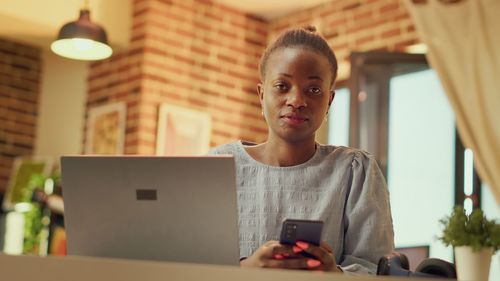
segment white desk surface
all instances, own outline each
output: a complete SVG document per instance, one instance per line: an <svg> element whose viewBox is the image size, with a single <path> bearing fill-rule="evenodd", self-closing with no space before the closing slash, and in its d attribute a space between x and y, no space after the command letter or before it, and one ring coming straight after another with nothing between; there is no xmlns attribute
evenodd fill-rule
<svg viewBox="0 0 500 281"><path fill-rule="evenodd" d="M176 280L195 281L230 281L263 281L267 280L278 281L324 281L328 280L351 281L365 280L370 281L380 281L384 280L399 281L422 280L422 279L388 277L376 276L353 276L331 273L268 269L245 269L235 266L221 266L186 264L166 262L158 262L97 258L68 256L64 257L13 256L0 254L0 280L11 281L57 281L61 280L82 281L116 280L123 281L171 281ZM434 279L425 279L430 281Z"/></svg>

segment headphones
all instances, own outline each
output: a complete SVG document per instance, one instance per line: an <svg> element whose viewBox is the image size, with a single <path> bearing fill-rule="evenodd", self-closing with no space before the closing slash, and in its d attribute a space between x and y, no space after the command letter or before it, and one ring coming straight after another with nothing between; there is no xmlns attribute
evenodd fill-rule
<svg viewBox="0 0 500 281"><path fill-rule="evenodd" d="M407 258L404 254L398 253L392 253L392 254L381 257L378 264L377 271L377 275L407 276L407 277L446 278L457 279L455 265L443 260L435 258L427 258L418 265L415 272L409 271L409 263Z"/></svg>

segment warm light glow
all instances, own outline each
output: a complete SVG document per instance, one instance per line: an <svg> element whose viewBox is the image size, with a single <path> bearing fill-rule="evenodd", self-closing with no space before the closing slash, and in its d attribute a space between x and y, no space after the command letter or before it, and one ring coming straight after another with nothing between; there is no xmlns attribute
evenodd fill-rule
<svg viewBox="0 0 500 281"><path fill-rule="evenodd" d="M83 60L97 60L104 59L110 57L112 53L112 49L107 45L90 39L74 38L69 39L61 39L53 42L51 46L52 51L57 54L64 57L72 59Z"/></svg>
<svg viewBox="0 0 500 281"><path fill-rule="evenodd" d="M471 198L466 198L464 201L464 207L466 215L470 215L472 213L473 209L473 202Z"/></svg>
<svg viewBox="0 0 500 281"><path fill-rule="evenodd" d="M473 173L474 166L473 161L473 153L471 149L466 149L464 155L464 192L466 196L470 196L473 192L473 186L474 182Z"/></svg>
<svg viewBox="0 0 500 281"><path fill-rule="evenodd" d="M418 44L411 45L407 47L406 48L406 52L416 54L426 54L428 50L428 48L426 44L420 43Z"/></svg>

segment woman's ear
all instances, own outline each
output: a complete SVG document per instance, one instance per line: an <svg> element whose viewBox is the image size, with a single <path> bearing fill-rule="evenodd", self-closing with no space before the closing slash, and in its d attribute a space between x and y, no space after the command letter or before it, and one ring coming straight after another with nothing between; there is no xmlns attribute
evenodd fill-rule
<svg viewBox="0 0 500 281"><path fill-rule="evenodd" d="M331 89L330 94L328 105L328 108L326 114L327 115L328 115L330 108L335 96L335 92L336 91L332 90Z"/></svg>
<svg viewBox="0 0 500 281"><path fill-rule="evenodd" d="M335 95L335 90L331 90L330 93L329 103L328 103L329 105L330 107L334 99Z"/></svg>
<svg viewBox="0 0 500 281"><path fill-rule="evenodd" d="M257 90L259 97L259 99L261 102L262 103L264 92L263 86L262 82L259 82L257 85Z"/></svg>

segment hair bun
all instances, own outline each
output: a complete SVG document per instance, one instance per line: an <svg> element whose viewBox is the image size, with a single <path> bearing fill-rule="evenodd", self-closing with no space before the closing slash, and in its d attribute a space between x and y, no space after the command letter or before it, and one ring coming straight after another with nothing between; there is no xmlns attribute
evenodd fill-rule
<svg viewBox="0 0 500 281"><path fill-rule="evenodd" d="M316 32L316 27L311 25L306 26L302 27L307 31L314 33Z"/></svg>

